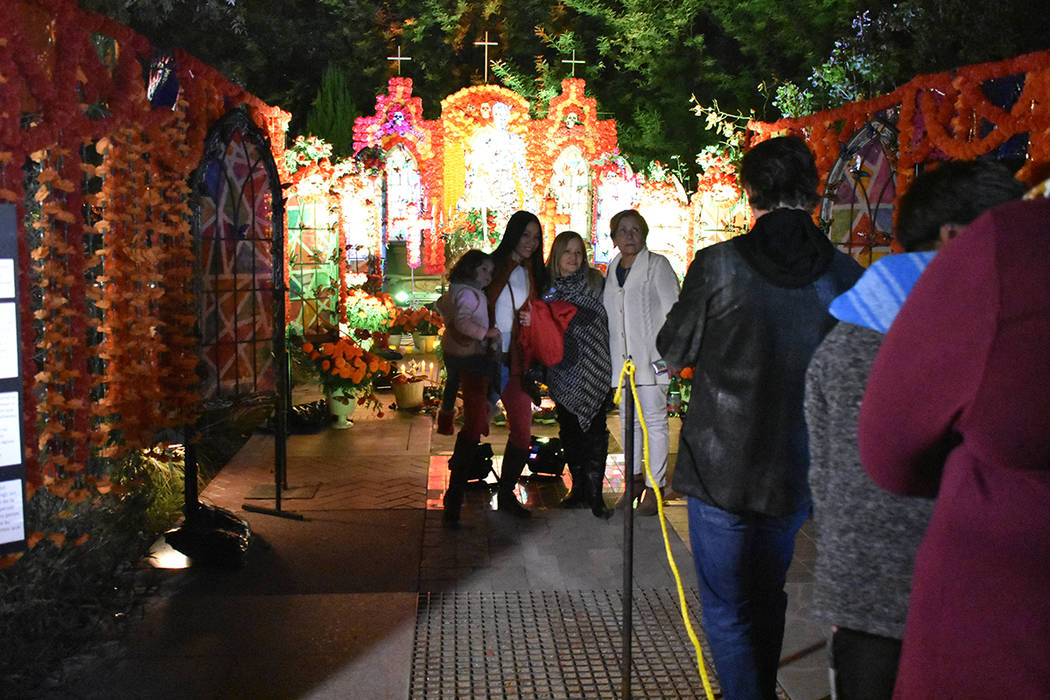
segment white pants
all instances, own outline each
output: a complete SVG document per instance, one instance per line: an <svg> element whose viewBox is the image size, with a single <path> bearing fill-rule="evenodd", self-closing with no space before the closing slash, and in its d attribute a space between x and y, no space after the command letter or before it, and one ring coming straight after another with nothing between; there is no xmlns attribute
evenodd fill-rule
<svg viewBox="0 0 1050 700"><path fill-rule="evenodd" d="M634 455L633 468L634 474L645 474L642 463L644 446L641 422L644 416L648 437L650 467L655 484L647 478L646 485L664 487L666 483L667 460L669 449L669 428L667 414L668 387L661 385L642 385L636 387L640 405L635 405L634 426ZM625 401L630 390L628 385L622 392L620 406L621 436L625 446L628 428L625 422Z"/></svg>

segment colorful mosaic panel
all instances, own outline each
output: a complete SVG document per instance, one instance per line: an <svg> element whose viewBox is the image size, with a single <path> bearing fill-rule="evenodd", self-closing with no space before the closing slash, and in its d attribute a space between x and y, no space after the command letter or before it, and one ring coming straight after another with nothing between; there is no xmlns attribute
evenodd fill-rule
<svg viewBox="0 0 1050 700"><path fill-rule="evenodd" d="M265 153L239 130L234 130L222 153L203 164L203 194L200 209L201 316L203 385L202 398L272 391L276 390L276 376L273 364L274 302L273 212L272 185L263 160Z"/></svg>
<svg viewBox="0 0 1050 700"><path fill-rule="evenodd" d="M821 218L830 223L829 236L839 247L865 265L890 252L893 228L893 214L896 195L896 157L897 131L891 126L882 122L869 122L852 138L831 170L825 188L825 197L821 210Z"/></svg>

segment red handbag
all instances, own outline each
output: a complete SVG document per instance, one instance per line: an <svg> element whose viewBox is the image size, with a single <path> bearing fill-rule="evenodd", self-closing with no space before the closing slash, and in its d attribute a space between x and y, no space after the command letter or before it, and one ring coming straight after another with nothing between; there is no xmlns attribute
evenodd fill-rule
<svg viewBox="0 0 1050 700"><path fill-rule="evenodd" d="M556 300L549 303L539 299L531 301L530 325L519 327L520 339L526 368L535 360L548 367L556 365L562 360L564 353L564 333L577 311L577 306L563 300Z"/></svg>

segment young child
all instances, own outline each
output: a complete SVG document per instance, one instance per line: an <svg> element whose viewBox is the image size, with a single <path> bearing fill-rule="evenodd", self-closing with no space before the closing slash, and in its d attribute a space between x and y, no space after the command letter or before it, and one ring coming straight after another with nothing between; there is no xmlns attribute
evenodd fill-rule
<svg viewBox="0 0 1050 700"><path fill-rule="evenodd" d="M438 434L453 435L455 403L459 388L459 373L465 369L487 373L493 365L490 347L500 336L499 330L490 325L486 297L483 290L491 282L494 266L491 256L478 249L471 249L464 253L449 272L450 289L438 301L436 306L445 323L442 347L446 372L446 382L438 415L437 430Z"/></svg>

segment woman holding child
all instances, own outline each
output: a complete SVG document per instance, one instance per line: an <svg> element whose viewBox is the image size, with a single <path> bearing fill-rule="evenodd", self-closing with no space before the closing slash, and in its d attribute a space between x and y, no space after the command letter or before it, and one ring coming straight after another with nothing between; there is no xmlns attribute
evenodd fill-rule
<svg viewBox="0 0 1050 700"><path fill-rule="evenodd" d="M519 329L530 324L530 303L546 286L547 276L543 261L542 229L538 218L530 212L518 211L508 221L504 234L492 257L495 264L493 279L487 290L490 317L501 334L501 350L506 380L500 397L507 415L509 437L503 458L498 487L497 501L499 510L521 518L531 517L531 513L515 498L514 489L527 461L531 436L532 400L523 385L522 378L526 370Z"/></svg>

